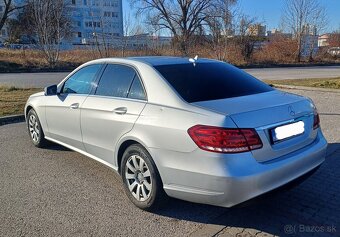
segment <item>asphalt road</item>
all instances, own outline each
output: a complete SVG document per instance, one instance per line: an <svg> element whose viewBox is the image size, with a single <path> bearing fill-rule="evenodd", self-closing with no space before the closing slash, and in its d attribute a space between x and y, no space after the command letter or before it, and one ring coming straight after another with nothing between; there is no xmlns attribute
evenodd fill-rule
<svg viewBox="0 0 340 237"><path fill-rule="evenodd" d="M294 79L317 78L323 78L340 77L340 66L318 66L314 67L297 67L275 68L267 68L249 69L245 69L245 71L262 80L273 80Z"/></svg>
<svg viewBox="0 0 340 237"><path fill-rule="evenodd" d="M244 69L247 72L260 79L269 79L276 80L289 79L312 78L321 78L340 77L340 66L319 66L315 67L273 68ZM58 84L68 73L62 72L64 73L0 73L0 85L14 86L19 87L33 87L42 88L49 85Z"/></svg>
<svg viewBox="0 0 340 237"><path fill-rule="evenodd" d="M42 88L50 85L57 84L65 77L69 74L68 73L62 72L51 72L47 73L0 73L0 85L13 86L23 88Z"/></svg>
<svg viewBox="0 0 340 237"><path fill-rule="evenodd" d="M172 199L164 209L156 213L148 213L135 208L126 198L118 175L98 162L57 145L44 149L35 148L30 142L24 123L0 126L0 236L189 236L210 236L217 233L217 236L280 236L293 233L300 236L340 236L340 194L339 190L340 180L340 137L339 133L340 115L340 93L293 90L288 91L312 97L319 109L322 129L330 145L326 162L312 177L299 186L291 190L250 205L230 209L196 204ZM320 232L301 232L301 227L316 227ZM321 227L325 230L320 233Z"/></svg>

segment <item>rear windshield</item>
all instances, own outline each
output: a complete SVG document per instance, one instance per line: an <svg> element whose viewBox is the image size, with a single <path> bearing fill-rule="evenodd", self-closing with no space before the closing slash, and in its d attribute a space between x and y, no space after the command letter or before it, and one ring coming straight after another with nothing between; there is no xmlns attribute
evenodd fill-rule
<svg viewBox="0 0 340 237"><path fill-rule="evenodd" d="M273 90L271 87L239 69L228 64L220 62L209 62L199 63L199 62L194 65L193 63L182 64L162 65L154 66L157 71L167 80L183 99L190 103L195 102L221 99L242 96L266 92Z"/></svg>

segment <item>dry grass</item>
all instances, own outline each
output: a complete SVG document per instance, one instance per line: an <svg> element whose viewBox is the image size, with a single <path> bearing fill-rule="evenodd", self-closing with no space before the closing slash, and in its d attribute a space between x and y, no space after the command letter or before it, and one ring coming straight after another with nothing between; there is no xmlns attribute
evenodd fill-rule
<svg viewBox="0 0 340 237"><path fill-rule="evenodd" d="M102 49L100 53L96 48L90 47L87 49L78 49L63 51L60 52L59 62L54 69L65 69L70 70L88 61L100 58L109 57L121 57L144 56L182 56L181 52L176 48L168 47L163 47L152 49L145 48L136 50L130 50L112 49L106 52ZM22 50L0 49L0 71L15 71L19 70L46 69L51 69L47 61L46 61L42 52L38 50ZM190 47L189 54L193 56L198 55L202 58L216 58L216 53L210 47L202 45L198 45ZM237 47L231 45L228 49L227 57L226 60L231 63L237 65L244 65L248 62L245 62Z"/></svg>
<svg viewBox="0 0 340 237"><path fill-rule="evenodd" d="M91 60L106 57L120 57L143 56L181 56L181 52L175 47L162 47L164 48L130 50L112 49L106 52L102 49L100 53L95 47L90 47L86 49L77 49L65 51L61 51L59 61L53 70L71 70L84 63ZM242 57L239 45L235 44L230 44L225 51L227 51L225 60L237 66L245 66L254 64L258 65L277 64L290 64L294 63L294 54L295 50L291 41L289 44L285 41L276 41L264 47L262 50L255 50L252 58L248 62ZM0 72L17 71L46 70L52 69L45 59L43 53L38 50L22 50L0 49ZM197 55L201 58L216 58L218 53L214 51L211 46L204 44L199 44L197 45L192 45L189 50L189 54L193 57ZM320 53L315 62L339 62L339 59L326 57L326 53Z"/></svg>
<svg viewBox="0 0 340 237"><path fill-rule="evenodd" d="M75 65L80 65L91 60L101 58L100 54L95 51L91 50L70 50L68 51L62 51L60 54L60 62L64 64L71 63Z"/></svg>
<svg viewBox="0 0 340 237"><path fill-rule="evenodd" d="M336 77L338 78L325 78L307 79L303 79L283 80L265 80L266 83L271 84L288 85L301 86L312 87L325 88L336 89L340 89L340 77Z"/></svg>
<svg viewBox="0 0 340 237"><path fill-rule="evenodd" d="M98 50L91 48L87 49L78 49L65 51L61 51L58 64L55 67L55 69L63 69L70 70L88 61L100 58L109 57L119 57L142 56L151 55L149 56L160 55L175 55L179 56L179 53L169 49L158 49L152 50L148 49L134 50L116 50L112 49L107 52L102 51L98 53ZM0 70L4 72L9 71L27 70L38 69L51 69L42 52L38 50L22 50L0 49Z"/></svg>
<svg viewBox="0 0 340 237"><path fill-rule="evenodd" d="M35 88L25 89L18 88L12 87L0 87L0 116L12 115L21 114L23 113L25 104L27 100L30 95L37 92L42 91L42 89Z"/></svg>
<svg viewBox="0 0 340 237"><path fill-rule="evenodd" d="M17 67L42 67L46 65L47 65L43 57L43 55L40 51L34 50L16 50L4 49L0 49L0 57L1 67L5 68L6 66Z"/></svg>
<svg viewBox="0 0 340 237"><path fill-rule="evenodd" d="M295 61L297 49L297 42L294 40L278 36L273 38L260 50L255 50L253 57L254 62L259 62L265 64L285 64L294 63Z"/></svg>

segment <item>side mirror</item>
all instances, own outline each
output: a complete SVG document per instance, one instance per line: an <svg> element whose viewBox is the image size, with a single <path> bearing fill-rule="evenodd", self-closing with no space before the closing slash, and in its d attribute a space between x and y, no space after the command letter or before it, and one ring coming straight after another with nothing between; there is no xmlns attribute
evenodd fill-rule
<svg viewBox="0 0 340 237"><path fill-rule="evenodd" d="M45 87L44 90L45 96L50 96L57 95L57 85L50 85L52 86Z"/></svg>

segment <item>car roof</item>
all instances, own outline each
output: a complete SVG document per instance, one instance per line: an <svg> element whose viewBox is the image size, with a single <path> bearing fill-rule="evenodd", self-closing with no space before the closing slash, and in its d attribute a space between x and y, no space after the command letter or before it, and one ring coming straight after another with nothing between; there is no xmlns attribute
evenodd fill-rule
<svg viewBox="0 0 340 237"><path fill-rule="evenodd" d="M191 58L187 57L182 57L162 56L142 56L140 57L130 57L126 58L128 59L141 62L146 63L152 66L166 65L177 64L182 64L193 63L188 60ZM209 62L216 62L216 60L214 60L203 58L198 58L196 62L198 63Z"/></svg>
<svg viewBox="0 0 340 237"><path fill-rule="evenodd" d="M134 63L132 62L145 64L153 67L155 66L166 65L187 64L194 63L192 62L199 63L203 63L222 62L217 60L204 58L200 58L196 59L187 57L162 56L140 56L138 57L128 57L118 58L120 57L114 58L106 58L96 59L88 62L82 65L83 66L99 63Z"/></svg>

